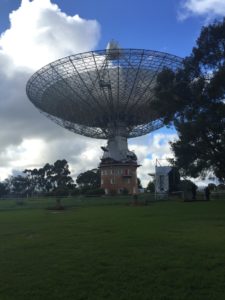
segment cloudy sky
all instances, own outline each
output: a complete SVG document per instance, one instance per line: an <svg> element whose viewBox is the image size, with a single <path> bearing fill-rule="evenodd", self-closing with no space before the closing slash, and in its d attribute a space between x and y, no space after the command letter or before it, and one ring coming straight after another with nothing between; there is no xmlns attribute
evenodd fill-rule
<svg viewBox="0 0 225 300"><path fill-rule="evenodd" d="M105 141L100 141L76 135L56 125L42 115L38 111L28 100L25 92L26 82L35 71L48 63L64 56L90 50L103 49L109 40L116 39L123 48L141 48L164 51L183 57L189 54L203 25L217 18L221 18L225 13L225 0L131 0L127 1L115 0L21 0L0 0L0 153L0 180L25 169L43 166L47 162L52 163L58 159L66 158L70 165L74 177L85 170L96 167L99 161L101 154L100 146L105 144ZM144 184L149 180L148 173L153 171L156 158L162 159L171 156L170 149L168 142L176 138L176 133L171 129L162 129L140 138L129 140L130 150L134 150L138 156L141 167L138 174Z"/></svg>

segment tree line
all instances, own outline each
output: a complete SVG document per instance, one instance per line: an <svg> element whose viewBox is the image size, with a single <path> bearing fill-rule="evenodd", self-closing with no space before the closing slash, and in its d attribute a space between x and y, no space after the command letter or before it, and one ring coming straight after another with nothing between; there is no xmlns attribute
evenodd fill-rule
<svg viewBox="0 0 225 300"><path fill-rule="evenodd" d="M38 169L37 168L31 169L26 169L19 175L11 176L0 183L0 196L4 196L8 195L25 197L29 196L40 195L50 196L73 195L80 193L85 193L89 191L100 190L100 171L97 169L89 170L78 175L76 182L72 179L68 162L64 159L61 160L58 160L52 164L47 163L42 167Z"/></svg>
<svg viewBox="0 0 225 300"><path fill-rule="evenodd" d="M76 181L71 177L71 173L68 162L64 159L58 160L53 164L46 163L44 166L38 169L37 168L31 169L26 169L19 175L11 176L0 183L0 196L10 196L29 197L37 195L38 196L42 195L45 196L64 196L81 194L94 195L99 195L104 194L104 190L101 189L101 181L100 168L92 169L81 173L77 176ZM140 180L138 177L138 188L143 188Z"/></svg>

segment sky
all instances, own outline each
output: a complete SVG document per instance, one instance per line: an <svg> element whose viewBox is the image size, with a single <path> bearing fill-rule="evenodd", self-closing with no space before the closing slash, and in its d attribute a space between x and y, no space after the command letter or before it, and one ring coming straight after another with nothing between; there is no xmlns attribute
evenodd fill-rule
<svg viewBox="0 0 225 300"><path fill-rule="evenodd" d="M163 51L182 57L189 55L203 26L225 15L225 0L131 0L127 1L111 0L4 0L0 0L0 180L4 180L8 176L17 174L27 168L35 168L42 167L46 162L53 163L58 159L66 159L69 163L74 179L80 173L98 166L102 153L100 146L105 145L106 141L93 139L77 135L58 126L39 113L37 109L31 104L26 95L26 82L35 71L52 61L65 56L91 50L104 49L110 39L117 40L122 48L136 48ZM176 133L173 129L163 128L145 136L129 140L129 148L137 154L139 162L142 166L137 170L144 187L150 179L148 173L153 172L156 159L161 159L164 163L166 158L172 157L169 142L177 138Z"/></svg>

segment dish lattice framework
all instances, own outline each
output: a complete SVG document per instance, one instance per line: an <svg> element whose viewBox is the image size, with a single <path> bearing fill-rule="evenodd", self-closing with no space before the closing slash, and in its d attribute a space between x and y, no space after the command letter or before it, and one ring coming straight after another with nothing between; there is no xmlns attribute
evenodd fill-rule
<svg viewBox="0 0 225 300"><path fill-rule="evenodd" d="M163 126L162 121L157 112L150 109L150 105L154 98L154 88L158 73L167 68L174 70L182 66L182 59L173 55L156 51L136 49L106 49L104 50L94 51L73 55L60 59L45 66L35 73L30 79L27 84L26 91L29 98L34 105L44 114L58 124L76 133L90 137L102 139L107 139L118 134L121 135L121 127L124 136L128 138L144 135Z"/></svg>

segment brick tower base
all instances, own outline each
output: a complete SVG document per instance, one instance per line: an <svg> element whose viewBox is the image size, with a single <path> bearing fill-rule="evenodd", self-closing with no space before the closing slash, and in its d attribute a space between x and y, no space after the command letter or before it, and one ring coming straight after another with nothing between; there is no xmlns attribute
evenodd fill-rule
<svg viewBox="0 0 225 300"><path fill-rule="evenodd" d="M101 188L105 190L105 194L110 195L127 193L130 194L137 194L138 192L137 177L137 167L140 167L139 166L136 162L132 161L124 163L108 161L108 162L105 161L100 163L101 179Z"/></svg>

